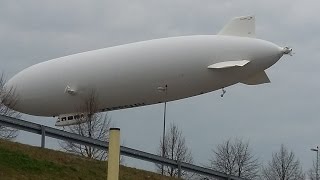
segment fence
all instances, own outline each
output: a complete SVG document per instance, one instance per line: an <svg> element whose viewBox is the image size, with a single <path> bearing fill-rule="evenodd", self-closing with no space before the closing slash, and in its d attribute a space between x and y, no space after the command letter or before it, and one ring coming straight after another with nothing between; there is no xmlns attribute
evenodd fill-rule
<svg viewBox="0 0 320 180"><path fill-rule="evenodd" d="M34 123L29 122L24 120L14 118L0 115L0 125L14 128L34 133L41 135L41 147L45 147L45 136L51 137L57 139L68 141L101 149L108 150L108 142L106 142L86 137L77 134L71 133L50 127ZM121 146L120 151L121 155L131 157L142 160L164 165L174 167L179 169L180 173L182 169L188 171L207 176L210 176L218 179L229 180L244 180L243 178L227 175L227 174L210 169L195 165L187 163L182 162L178 162L174 160L165 158L160 156L134 149L123 146Z"/></svg>

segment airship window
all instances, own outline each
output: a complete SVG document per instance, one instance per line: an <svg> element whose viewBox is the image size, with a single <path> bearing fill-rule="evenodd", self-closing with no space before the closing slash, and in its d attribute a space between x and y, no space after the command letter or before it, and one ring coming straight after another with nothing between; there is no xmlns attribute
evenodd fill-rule
<svg viewBox="0 0 320 180"><path fill-rule="evenodd" d="M75 114L74 119L80 119L80 115L76 115Z"/></svg>
<svg viewBox="0 0 320 180"><path fill-rule="evenodd" d="M62 117L61 120L64 121L66 120L66 117Z"/></svg>
<svg viewBox="0 0 320 180"><path fill-rule="evenodd" d="M72 120L73 118L73 116L68 116L68 120Z"/></svg>
<svg viewBox="0 0 320 180"><path fill-rule="evenodd" d="M84 118L84 116L85 115L81 114L81 118Z"/></svg>

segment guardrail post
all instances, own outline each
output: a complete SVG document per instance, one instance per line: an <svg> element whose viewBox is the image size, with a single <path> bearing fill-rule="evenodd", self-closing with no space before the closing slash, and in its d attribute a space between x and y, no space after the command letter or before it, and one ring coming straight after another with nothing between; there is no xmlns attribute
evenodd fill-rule
<svg viewBox="0 0 320 180"><path fill-rule="evenodd" d="M108 162L108 171L107 180L118 180L119 178L119 172L120 154L120 128L110 128L109 143Z"/></svg>
<svg viewBox="0 0 320 180"><path fill-rule="evenodd" d="M182 171L181 168L181 163L178 159L177 163L178 165L178 178L182 178L181 177L182 172L180 171Z"/></svg>
<svg viewBox="0 0 320 180"><path fill-rule="evenodd" d="M41 125L41 148L45 148L45 126Z"/></svg>

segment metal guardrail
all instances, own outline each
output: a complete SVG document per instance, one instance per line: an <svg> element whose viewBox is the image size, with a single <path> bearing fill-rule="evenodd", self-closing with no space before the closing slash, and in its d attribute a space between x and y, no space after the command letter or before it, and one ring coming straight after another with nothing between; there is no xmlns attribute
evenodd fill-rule
<svg viewBox="0 0 320 180"><path fill-rule="evenodd" d="M46 136L62 140L69 141L76 143L93 147L105 150L108 149L108 142L106 142L86 137L77 134L71 133L50 127L34 123L19 119L6 116L0 115L0 125L14 128L30 132L41 135L41 147L45 148L45 136ZM155 163L169 166L200 174L217 178L217 179L230 180L243 180L245 179L234 176L230 176L224 173L220 172L214 170L191 164L182 162L178 162L174 160L165 158L160 156L134 149L123 146L121 146L120 151L121 155L132 157L138 159Z"/></svg>

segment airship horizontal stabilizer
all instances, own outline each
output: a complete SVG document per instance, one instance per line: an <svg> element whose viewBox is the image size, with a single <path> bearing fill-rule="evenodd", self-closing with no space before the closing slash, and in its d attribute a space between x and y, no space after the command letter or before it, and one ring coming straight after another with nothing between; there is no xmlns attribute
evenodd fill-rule
<svg viewBox="0 0 320 180"><path fill-rule="evenodd" d="M249 63L251 61L247 60L241 60L237 61L226 61L213 64L207 67L210 69L220 69L234 67L241 67Z"/></svg>

